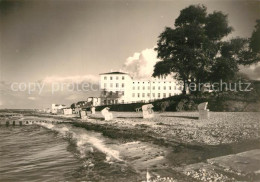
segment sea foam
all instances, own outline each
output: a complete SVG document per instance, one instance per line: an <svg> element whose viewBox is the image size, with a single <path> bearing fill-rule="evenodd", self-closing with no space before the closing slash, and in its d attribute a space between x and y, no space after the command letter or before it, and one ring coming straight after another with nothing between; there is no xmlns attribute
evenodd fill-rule
<svg viewBox="0 0 260 182"><path fill-rule="evenodd" d="M115 159L119 161L124 161L120 158L119 151L110 148L106 146L102 140L96 137L88 135L88 134L84 132L84 133L76 131L77 132L73 131L74 128L68 125L69 126L62 126L49 123L38 123L38 125L40 125L44 127L53 131L55 131L62 135L64 137L69 138L74 141L80 154L80 157L84 159L86 152L92 152L94 151L93 147L103 153L106 154L106 160L108 161L112 161L110 160Z"/></svg>

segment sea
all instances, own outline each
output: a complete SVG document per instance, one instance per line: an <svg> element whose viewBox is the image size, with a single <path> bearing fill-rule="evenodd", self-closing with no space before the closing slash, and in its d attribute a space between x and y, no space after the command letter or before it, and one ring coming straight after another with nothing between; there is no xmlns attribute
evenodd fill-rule
<svg viewBox="0 0 260 182"><path fill-rule="evenodd" d="M146 181L144 173L136 171L127 161L122 158L116 146L120 145L119 141L105 137L100 133L86 130L82 128L76 127L69 123L51 124L53 123L39 123L35 124L18 126L9 126L1 125L0 128L0 182L16 182L20 181L29 182L49 182L64 181L68 182L73 181L114 181Z"/></svg>

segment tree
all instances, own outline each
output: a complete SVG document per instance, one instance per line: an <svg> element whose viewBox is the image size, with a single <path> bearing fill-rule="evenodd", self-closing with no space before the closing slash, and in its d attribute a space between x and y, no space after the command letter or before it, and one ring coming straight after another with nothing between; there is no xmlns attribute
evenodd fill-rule
<svg viewBox="0 0 260 182"><path fill-rule="evenodd" d="M175 28L166 27L164 31L160 35L155 49L158 53L158 56L162 61L155 63L153 77L170 74L174 72L176 73L175 77L184 83L183 94L186 94L186 85L190 85L191 82L195 82L198 90L199 90L200 83L212 82L220 79L229 80L233 78L238 70L238 64L248 65L257 62L256 55L252 50L254 49L259 50L256 45L257 38L251 39L251 43L248 39L237 38L227 41L223 41L222 39L231 33L233 29L228 23L227 15L226 15L219 11L216 11L210 14L207 14L207 10L205 6L201 5L192 5L180 11L179 17L175 21ZM260 25L256 26L256 33L253 33L254 37L257 37ZM251 48L249 45L250 42Z"/></svg>
<svg viewBox="0 0 260 182"><path fill-rule="evenodd" d="M258 53L260 53L260 19L256 21L257 23L255 27L255 29L253 33L252 34L250 42L250 48L251 48L253 52Z"/></svg>
<svg viewBox="0 0 260 182"><path fill-rule="evenodd" d="M76 104L74 103L72 104L71 105L71 109L75 109L76 108Z"/></svg>

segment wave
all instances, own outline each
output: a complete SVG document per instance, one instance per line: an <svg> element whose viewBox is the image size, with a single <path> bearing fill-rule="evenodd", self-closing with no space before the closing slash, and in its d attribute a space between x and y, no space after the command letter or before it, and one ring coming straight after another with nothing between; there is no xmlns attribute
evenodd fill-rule
<svg viewBox="0 0 260 182"><path fill-rule="evenodd" d="M57 125L49 123L37 123L37 124L42 126L53 131L57 132L62 135L62 137L69 139L74 142L80 154L80 158L84 158L85 157L87 152L91 152L92 153L94 152L94 148L103 153L106 154L106 160L109 161L115 159L119 161L124 161L120 158L120 154L119 151L110 148L106 146L102 140L96 137L88 135L87 133L80 131L79 131L74 128L71 126ZM74 131L72 130L76 130L76 131Z"/></svg>

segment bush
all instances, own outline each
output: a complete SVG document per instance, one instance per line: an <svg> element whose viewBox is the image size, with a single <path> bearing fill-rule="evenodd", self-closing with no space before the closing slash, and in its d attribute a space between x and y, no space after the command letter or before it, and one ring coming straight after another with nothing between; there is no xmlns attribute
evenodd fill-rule
<svg viewBox="0 0 260 182"><path fill-rule="evenodd" d="M162 102L158 102L157 104L160 108L161 113L162 112L165 112L166 108L170 106L170 101L164 101Z"/></svg>
<svg viewBox="0 0 260 182"><path fill-rule="evenodd" d="M182 99L178 104L176 108L176 111L192 111L197 110L197 104L194 104L196 103L192 100L184 99Z"/></svg>
<svg viewBox="0 0 260 182"><path fill-rule="evenodd" d="M178 95L151 102L154 106L154 111L159 111L163 112L168 111L196 111L198 104L204 102L208 102L208 108L212 111L245 111L245 106L247 111L255 111L256 109L251 110L255 105L259 106L255 103L259 100L259 95L257 95L257 92L253 90L252 92L233 92L229 91L225 92L200 93L195 95ZM135 112L135 108L139 108L143 105L149 103L134 103L130 104L122 104L112 105L100 106L96 107L96 110L99 111L106 107L110 107L110 111L126 111Z"/></svg>

